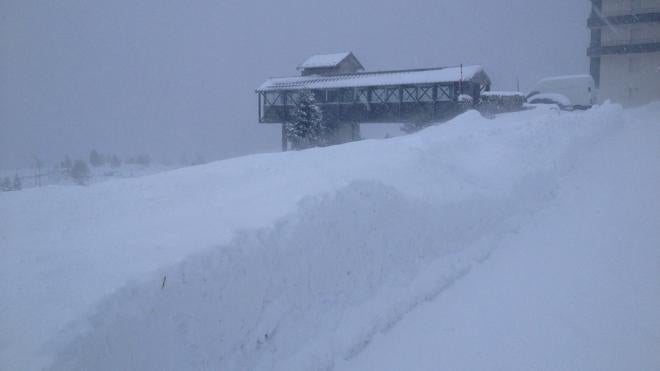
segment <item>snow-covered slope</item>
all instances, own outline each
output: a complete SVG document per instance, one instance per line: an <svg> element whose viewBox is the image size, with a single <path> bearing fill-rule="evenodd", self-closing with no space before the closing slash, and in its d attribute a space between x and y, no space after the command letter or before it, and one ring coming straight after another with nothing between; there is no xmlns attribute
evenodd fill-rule
<svg viewBox="0 0 660 371"><path fill-rule="evenodd" d="M376 336L370 347L353 359L343 361L338 370L552 370L660 370L660 115L639 121L638 111L627 115L627 125L619 132L585 151L579 158L572 173L561 180L557 198L546 208L494 242L500 247L489 260L434 301L413 311L392 330Z"/></svg>
<svg viewBox="0 0 660 371"><path fill-rule="evenodd" d="M397 324L427 302L438 303L449 285L467 275L476 264L486 261L498 241L560 204L570 215L572 204L561 201L564 181L582 170L578 160L614 138L626 139L628 130L639 130L647 150L634 155L658 153L659 106L626 113L616 106L603 106L584 113L560 113L539 109L485 120L472 111L444 125L411 136L291 153L252 156L141 178L109 182L88 187L55 187L0 194L0 206L7 218L0 222L0 370L52 370L329 369L363 359L375 335L397 329ZM621 185L646 191L648 197L657 197L657 190L634 186L635 179L621 178ZM660 156L632 160L660 167ZM639 251L639 259L654 259L652 247ZM655 328L649 328L649 348L660 335ZM653 172L645 181L659 183ZM598 213L586 207L574 212ZM646 215L657 219L653 209Z"/></svg>

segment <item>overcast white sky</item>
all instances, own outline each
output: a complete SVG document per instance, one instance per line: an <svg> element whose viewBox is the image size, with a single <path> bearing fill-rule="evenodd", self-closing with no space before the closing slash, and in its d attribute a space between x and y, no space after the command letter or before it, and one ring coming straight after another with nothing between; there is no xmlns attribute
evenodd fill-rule
<svg viewBox="0 0 660 371"><path fill-rule="evenodd" d="M279 149L279 127L257 124L257 105L254 90L267 77L296 74L295 67L310 54L353 50L368 70L425 67L459 64L483 64L493 80L495 90L512 90L518 77L523 91L544 76L588 72L586 21L590 4L588 0L383 0L371 1L349 0L320 1L306 0L217 0L213 1L127 0L97 1L77 0L0 0L0 167L23 166L37 157L52 163L65 155L84 157L91 148L122 155L149 152L157 159L177 160L184 154L212 159Z"/></svg>

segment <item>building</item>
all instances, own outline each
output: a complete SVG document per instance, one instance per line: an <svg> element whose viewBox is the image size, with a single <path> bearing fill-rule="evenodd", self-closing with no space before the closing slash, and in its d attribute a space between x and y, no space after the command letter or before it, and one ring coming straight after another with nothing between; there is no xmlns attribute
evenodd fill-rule
<svg viewBox="0 0 660 371"><path fill-rule="evenodd" d="M324 120L337 130L331 141L338 143L359 139L359 125L366 123L396 123L441 121L454 115L460 110L459 95L469 95L477 103L482 91L490 91L491 81L481 66L462 66L390 71L367 72L352 52L312 56L299 66L300 76L272 78L263 83L256 91L258 95L260 123L284 125L291 120L291 115L301 91L309 91L313 93L323 112ZM283 134L283 149L288 147Z"/></svg>
<svg viewBox="0 0 660 371"><path fill-rule="evenodd" d="M587 53L590 58L590 70L599 90L599 100L604 101L609 99L627 106L636 106L660 99L660 0L591 0L592 11L588 21L588 26L591 32L591 42Z"/></svg>
<svg viewBox="0 0 660 371"><path fill-rule="evenodd" d="M357 58L350 52L345 52L336 54L316 55L311 57L298 66L297 70L300 71L302 76L317 75L333 75L357 73L365 70L364 68Z"/></svg>

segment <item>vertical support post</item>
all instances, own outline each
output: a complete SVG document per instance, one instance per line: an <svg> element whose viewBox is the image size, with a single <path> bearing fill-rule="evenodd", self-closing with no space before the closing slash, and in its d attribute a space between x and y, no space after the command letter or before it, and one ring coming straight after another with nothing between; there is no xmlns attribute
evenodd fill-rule
<svg viewBox="0 0 660 371"><path fill-rule="evenodd" d="M432 121L434 121L435 122L439 104L439 98L441 93L439 85L434 85L432 89L433 104L432 107Z"/></svg>
<svg viewBox="0 0 660 371"><path fill-rule="evenodd" d="M461 62L460 67L460 71L459 88L459 96L463 94L463 65Z"/></svg>
<svg viewBox="0 0 660 371"><path fill-rule="evenodd" d="M283 123L282 126L281 137L282 151L285 152L288 150L288 139L286 133L286 123Z"/></svg>
<svg viewBox="0 0 660 371"><path fill-rule="evenodd" d="M354 141L361 140L361 130L360 123L356 122L353 122L352 125L352 140Z"/></svg>
<svg viewBox="0 0 660 371"><path fill-rule="evenodd" d="M592 56L590 59L590 72L595 82L596 88L600 88L601 72L601 60L600 56ZM602 31L600 27L596 28L591 28L591 35L590 48L600 48L602 44ZM593 18L602 18L602 0L592 0L592 9L590 17Z"/></svg>
<svg viewBox="0 0 660 371"><path fill-rule="evenodd" d="M403 93L403 88L402 86L398 86L398 97L397 112L397 116L398 120L401 120L402 115L402 111Z"/></svg>
<svg viewBox="0 0 660 371"><path fill-rule="evenodd" d="M590 62L590 72L594 80L596 88L600 88L601 64L601 58L599 57L591 57Z"/></svg>

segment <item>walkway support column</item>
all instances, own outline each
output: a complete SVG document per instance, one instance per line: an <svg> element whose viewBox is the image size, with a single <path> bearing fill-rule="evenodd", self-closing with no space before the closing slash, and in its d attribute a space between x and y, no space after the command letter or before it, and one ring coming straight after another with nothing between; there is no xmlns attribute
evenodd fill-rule
<svg viewBox="0 0 660 371"><path fill-rule="evenodd" d="M283 123L282 126L281 141L282 147L282 151L285 152L288 150L288 139L286 133L286 123Z"/></svg>

